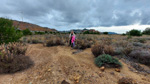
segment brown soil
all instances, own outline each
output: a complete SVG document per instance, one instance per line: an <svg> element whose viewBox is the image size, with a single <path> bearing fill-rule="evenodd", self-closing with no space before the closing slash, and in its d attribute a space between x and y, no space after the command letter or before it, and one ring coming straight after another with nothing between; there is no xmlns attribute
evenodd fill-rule
<svg viewBox="0 0 150 84"><path fill-rule="evenodd" d="M116 72L114 68L108 69L107 69L103 72L97 67L95 66L94 61L94 57L91 52L91 49L87 49L82 52L76 53L77 54L73 54L71 53L77 50L72 50L71 48L63 46L47 47L43 47L43 45L41 44L31 44L33 45L29 45L26 55L29 56L34 61L35 65L29 69L26 70L21 72L18 72L14 74L6 74L0 75L0 84L62 84L60 83L64 80L70 83L71 84L117 84L118 80L123 77L129 77L133 79L138 83L136 84L150 84L150 75L146 74L146 75L135 73L129 70L128 65L121 61L123 63L123 67L121 70L121 72Z"/></svg>

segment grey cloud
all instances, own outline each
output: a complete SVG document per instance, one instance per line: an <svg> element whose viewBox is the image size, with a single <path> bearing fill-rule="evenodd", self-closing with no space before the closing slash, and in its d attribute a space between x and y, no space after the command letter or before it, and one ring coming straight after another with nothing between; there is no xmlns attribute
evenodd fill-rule
<svg viewBox="0 0 150 84"><path fill-rule="evenodd" d="M144 25L149 24L150 26L150 9L149 5L150 1L148 0L1 0L0 6L1 4L0 13L0 17L6 17L17 20L21 20L21 17L23 17L23 20L29 22L43 26L55 28L59 30L71 28L77 28L96 27L103 26L107 27L114 26L122 26L134 24L134 23L139 22Z"/></svg>

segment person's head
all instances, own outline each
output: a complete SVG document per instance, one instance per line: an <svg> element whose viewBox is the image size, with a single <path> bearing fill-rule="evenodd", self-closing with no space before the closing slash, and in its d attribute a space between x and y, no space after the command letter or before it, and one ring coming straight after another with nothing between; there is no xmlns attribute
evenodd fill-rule
<svg viewBox="0 0 150 84"><path fill-rule="evenodd" d="M71 34L74 34L74 31L71 31Z"/></svg>

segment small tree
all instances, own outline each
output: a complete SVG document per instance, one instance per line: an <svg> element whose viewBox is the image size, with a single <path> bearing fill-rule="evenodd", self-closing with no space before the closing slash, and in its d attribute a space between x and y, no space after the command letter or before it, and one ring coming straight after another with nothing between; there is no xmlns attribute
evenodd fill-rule
<svg viewBox="0 0 150 84"><path fill-rule="evenodd" d="M32 35L32 32L28 29L26 29L22 31L24 33L22 34L26 36L27 35Z"/></svg>
<svg viewBox="0 0 150 84"><path fill-rule="evenodd" d="M82 33L84 34L89 34L89 31L85 31L85 32Z"/></svg>
<svg viewBox="0 0 150 84"><path fill-rule="evenodd" d="M20 40L18 39L22 37L22 32L17 30L13 25L13 21L5 18L0 18L0 44L5 43L14 42Z"/></svg>
<svg viewBox="0 0 150 84"><path fill-rule="evenodd" d="M128 32L127 33L128 35L135 36L142 36L142 34L140 30L133 29Z"/></svg>
<svg viewBox="0 0 150 84"><path fill-rule="evenodd" d="M146 28L143 32L143 34L148 35L150 35L150 28Z"/></svg>
<svg viewBox="0 0 150 84"><path fill-rule="evenodd" d="M126 36L125 32L124 34L123 32L122 36Z"/></svg>
<svg viewBox="0 0 150 84"><path fill-rule="evenodd" d="M107 35L108 33L109 32L104 32L102 33Z"/></svg>

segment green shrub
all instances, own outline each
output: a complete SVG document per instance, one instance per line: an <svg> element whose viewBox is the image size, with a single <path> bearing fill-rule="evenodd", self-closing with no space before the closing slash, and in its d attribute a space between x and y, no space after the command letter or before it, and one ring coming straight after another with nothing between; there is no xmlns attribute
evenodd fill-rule
<svg viewBox="0 0 150 84"><path fill-rule="evenodd" d="M123 32L122 36L126 36L125 32L124 34Z"/></svg>
<svg viewBox="0 0 150 84"><path fill-rule="evenodd" d="M142 36L142 34L140 30L138 30L132 29L131 31L127 32L128 35L135 36Z"/></svg>
<svg viewBox="0 0 150 84"><path fill-rule="evenodd" d="M104 32L102 33L108 35L108 32Z"/></svg>
<svg viewBox="0 0 150 84"><path fill-rule="evenodd" d="M22 36L22 32L17 30L17 28L16 30L14 26L13 28L13 21L8 19L2 18L0 18L0 44L4 43L15 42L19 40Z"/></svg>
<svg viewBox="0 0 150 84"><path fill-rule="evenodd" d="M47 31L43 32L35 32L36 35L42 35L48 33Z"/></svg>
<svg viewBox="0 0 150 84"><path fill-rule="evenodd" d="M96 58L95 59L95 64L99 67L103 66L112 67L121 67L122 65L119 61L118 59L114 58L111 56L107 54L102 54L104 55L101 55Z"/></svg>
<svg viewBox="0 0 150 84"><path fill-rule="evenodd" d="M143 34L148 35L150 35L150 28L146 28L143 32Z"/></svg>
<svg viewBox="0 0 150 84"><path fill-rule="evenodd" d="M22 34L26 36L27 35L32 35L32 33L28 28L22 31L24 33Z"/></svg>

